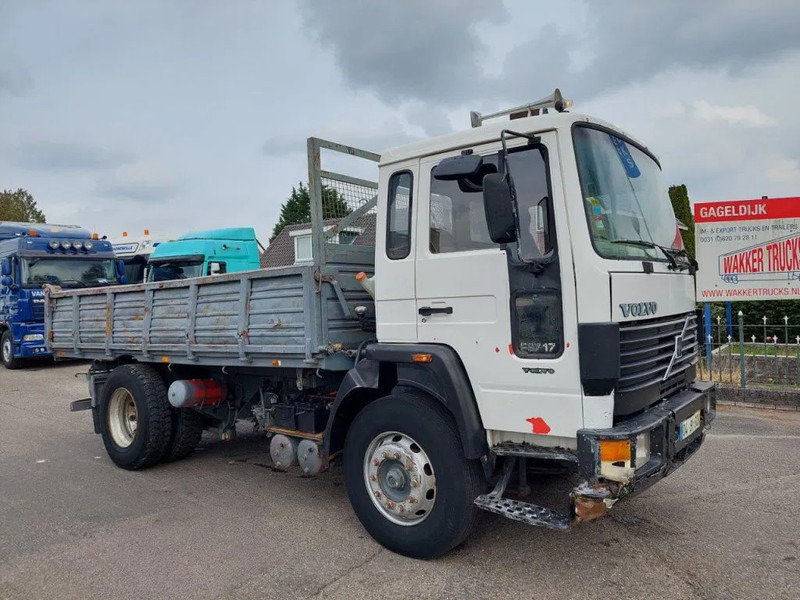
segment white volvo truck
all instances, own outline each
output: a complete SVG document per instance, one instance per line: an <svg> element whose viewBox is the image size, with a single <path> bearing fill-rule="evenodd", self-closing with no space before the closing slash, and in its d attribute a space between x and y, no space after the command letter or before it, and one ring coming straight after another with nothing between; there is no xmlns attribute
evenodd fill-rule
<svg viewBox="0 0 800 600"><path fill-rule="evenodd" d="M188 456L206 428L232 439L238 420L247 419L271 441L265 445L275 464L316 474L341 458L348 496L361 523L376 540L396 553L425 558L441 555L466 539L479 508L533 525L562 529L603 516L617 501L628 498L672 472L697 451L716 412L713 384L696 381L697 343L693 282L695 263L685 256L657 157L635 138L600 120L567 112L569 105L558 93L539 102L487 117L472 113L473 129L375 154L313 138L308 141L314 261L275 269L103 289L47 290L47 341L55 356L94 359L89 376L90 398L73 402L72 409L90 409L109 455L121 468L138 469ZM530 501L534 473L554 470L570 474L562 507ZM378 183L322 169L321 159L335 151L378 163ZM322 197L333 187L349 206L338 221L322 220Z"/></svg>

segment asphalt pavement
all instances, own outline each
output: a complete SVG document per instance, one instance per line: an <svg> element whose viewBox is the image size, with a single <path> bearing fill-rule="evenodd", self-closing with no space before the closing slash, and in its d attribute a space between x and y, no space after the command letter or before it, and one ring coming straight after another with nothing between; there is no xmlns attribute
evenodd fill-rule
<svg viewBox="0 0 800 600"><path fill-rule="evenodd" d="M272 470L265 438L242 427L238 439L225 443L206 435L199 450L187 460L132 473L116 468L105 453L101 438L93 433L89 412L68 413L69 401L87 396L85 379L75 376L88 365L65 364L14 371L0 370L0 598L134 598L343 598L416 598L671 598L800 598L800 413L722 407L705 445L687 465L641 495L616 506L607 518L560 533L532 527L484 513L468 543L438 560L421 562L396 555L373 543L351 511L338 467L315 478Z"/></svg>

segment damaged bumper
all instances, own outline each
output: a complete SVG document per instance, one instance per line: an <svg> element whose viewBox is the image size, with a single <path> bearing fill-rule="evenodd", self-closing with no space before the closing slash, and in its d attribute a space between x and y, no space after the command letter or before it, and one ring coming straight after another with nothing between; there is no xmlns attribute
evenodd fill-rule
<svg viewBox="0 0 800 600"><path fill-rule="evenodd" d="M702 445L706 430L716 415L716 386L709 382L695 382L687 389L678 393L640 415L608 429L584 429L578 431L578 470L585 482L571 492L572 522L580 522L594 520L604 515L617 501L641 492L685 463Z"/></svg>

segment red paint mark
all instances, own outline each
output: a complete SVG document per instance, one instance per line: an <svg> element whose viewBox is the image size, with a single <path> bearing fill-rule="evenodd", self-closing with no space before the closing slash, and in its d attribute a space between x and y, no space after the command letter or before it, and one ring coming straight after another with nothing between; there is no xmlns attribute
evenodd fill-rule
<svg viewBox="0 0 800 600"><path fill-rule="evenodd" d="M501 352L500 351L499 347L495 347L495 352L497 353Z"/></svg>
<svg viewBox="0 0 800 600"><path fill-rule="evenodd" d="M570 343L568 340L566 343L566 348L570 348Z"/></svg>
<svg viewBox="0 0 800 600"><path fill-rule="evenodd" d="M508 349L510 355L514 355L513 345L511 344L509 344Z"/></svg>
<svg viewBox="0 0 800 600"><path fill-rule="evenodd" d="M532 432L535 434L548 434L551 430L550 426L546 423L544 419L540 417L533 417L525 420L530 423L532 427Z"/></svg>

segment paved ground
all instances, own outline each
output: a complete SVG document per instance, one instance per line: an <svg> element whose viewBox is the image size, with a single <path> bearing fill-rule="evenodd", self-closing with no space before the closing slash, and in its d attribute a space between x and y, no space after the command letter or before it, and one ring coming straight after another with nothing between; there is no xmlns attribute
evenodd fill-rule
<svg viewBox="0 0 800 600"><path fill-rule="evenodd" d="M267 447L260 435L246 435L229 444L207 439L199 452L188 460L133 474L116 468L106 456L100 438L92 433L90 413L67 413L68 401L85 396L85 382L73 376L86 366L68 365L12 372L0 369L0 598L394 598L683 598L800 598L800 418L798 414L730 408L721 410L713 433L700 453L684 468L635 499L617 506L609 518L562 534L533 528L486 514L467 544L435 562L414 561L383 550L367 536L349 508L338 469L313 479L268 469Z"/></svg>

